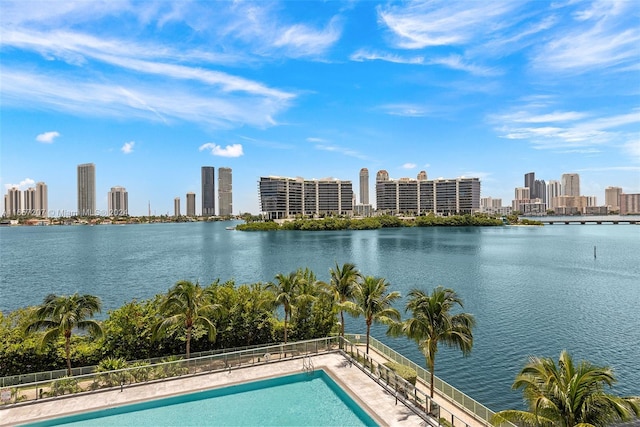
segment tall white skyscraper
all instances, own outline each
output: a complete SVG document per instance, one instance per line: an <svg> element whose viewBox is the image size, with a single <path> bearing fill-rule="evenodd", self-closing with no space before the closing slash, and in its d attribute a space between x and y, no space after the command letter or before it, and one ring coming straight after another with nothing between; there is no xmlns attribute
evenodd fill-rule
<svg viewBox="0 0 640 427"><path fill-rule="evenodd" d="M222 167L218 169L218 193L219 215L222 216L231 216L233 212L232 193L232 172L231 168Z"/></svg>
<svg viewBox="0 0 640 427"><path fill-rule="evenodd" d="M550 180L547 184L547 206L550 210L556 208L555 199L556 198L562 195L562 187L560 181Z"/></svg>
<svg viewBox="0 0 640 427"><path fill-rule="evenodd" d="M87 164L80 164L77 168L77 196L78 207L77 216L94 216L96 213L96 200L95 177L95 166L92 162Z"/></svg>
<svg viewBox="0 0 640 427"><path fill-rule="evenodd" d="M570 196L580 196L580 188L579 175L574 173L569 173L567 174L563 174L561 179L562 181L562 187L563 195Z"/></svg>
<svg viewBox="0 0 640 427"><path fill-rule="evenodd" d="M124 187L116 186L117 187L112 187L110 192L108 192L108 216L128 216L128 193Z"/></svg>
<svg viewBox="0 0 640 427"><path fill-rule="evenodd" d="M367 168L362 168L359 175L360 195L360 204L365 205L369 205L369 173Z"/></svg>

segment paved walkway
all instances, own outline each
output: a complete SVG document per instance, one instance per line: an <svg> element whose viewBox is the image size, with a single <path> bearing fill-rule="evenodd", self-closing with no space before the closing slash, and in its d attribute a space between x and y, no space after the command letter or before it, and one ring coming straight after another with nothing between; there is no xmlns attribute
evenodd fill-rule
<svg viewBox="0 0 640 427"><path fill-rule="evenodd" d="M83 395L63 397L34 403L24 404L5 409L0 409L0 426L11 426L83 412L195 391L230 385L255 380L301 372L303 365L303 359L295 359L274 363L237 369L227 372L220 372L186 377L168 381L127 387L122 390L98 391ZM384 390L359 369L355 365L351 366L347 360L337 352L311 357L314 367L324 369L346 389L351 395L382 426L426 426L425 422L401 403L396 404L395 398Z"/></svg>
<svg viewBox="0 0 640 427"><path fill-rule="evenodd" d="M453 424L457 426L462 422L467 425L473 427L483 427L487 425L484 421L476 418L474 416L448 397L442 394L436 389L434 392L434 401L439 404L441 408L441 417L446 419L451 422L451 413L457 418ZM370 347L369 356L378 363L384 363L388 361L386 357L374 349ZM430 390L429 385L418 378L415 387L429 395ZM361 353L365 353L366 347L365 345L359 345L357 346Z"/></svg>

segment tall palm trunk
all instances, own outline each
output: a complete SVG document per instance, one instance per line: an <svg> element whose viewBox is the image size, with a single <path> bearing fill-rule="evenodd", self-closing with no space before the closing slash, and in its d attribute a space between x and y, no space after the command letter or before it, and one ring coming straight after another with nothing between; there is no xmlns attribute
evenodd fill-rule
<svg viewBox="0 0 640 427"><path fill-rule="evenodd" d="M344 337L344 317L343 310L340 310L341 324L341 336Z"/></svg>
<svg viewBox="0 0 640 427"><path fill-rule="evenodd" d="M186 358L189 359L190 357L190 343L192 331L192 327L188 327L187 329L186 346Z"/></svg>
<svg viewBox="0 0 640 427"><path fill-rule="evenodd" d="M284 328L284 344L287 344L287 328L288 316L288 312L286 311L285 310Z"/></svg>
<svg viewBox="0 0 640 427"><path fill-rule="evenodd" d="M68 376L72 376L71 360L70 351L70 342L71 332L72 331L68 330L64 332L65 338L65 349L67 368L67 374Z"/></svg>
<svg viewBox="0 0 640 427"><path fill-rule="evenodd" d="M369 352L370 335L370 331L371 323L372 323L371 319L367 319L366 323L367 327L366 336L366 354L370 353Z"/></svg>
<svg viewBox="0 0 640 427"><path fill-rule="evenodd" d="M431 362L427 361L430 373L430 397L433 398L434 394L434 363L432 360Z"/></svg>

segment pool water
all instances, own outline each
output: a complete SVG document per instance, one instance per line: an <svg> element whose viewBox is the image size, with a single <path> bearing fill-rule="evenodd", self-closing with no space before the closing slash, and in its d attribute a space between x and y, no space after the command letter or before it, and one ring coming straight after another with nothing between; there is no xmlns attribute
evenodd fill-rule
<svg viewBox="0 0 640 427"><path fill-rule="evenodd" d="M338 426L374 426L378 424L323 370L317 370L310 373L296 374L155 400L134 404L116 407L33 423L28 426L175 426L200 426L204 425L219 426Z"/></svg>

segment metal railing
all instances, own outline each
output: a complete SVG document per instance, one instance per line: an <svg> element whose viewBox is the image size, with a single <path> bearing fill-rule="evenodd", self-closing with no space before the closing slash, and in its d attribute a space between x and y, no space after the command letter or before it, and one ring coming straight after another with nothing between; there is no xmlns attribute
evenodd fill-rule
<svg viewBox="0 0 640 427"><path fill-rule="evenodd" d="M0 390L0 409L5 408L17 403L33 401L70 394L94 392L101 389L120 388L157 381L162 381L188 375L196 375L215 372L222 372L244 367L277 362L282 360L299 358L338 351L340 340L338 336L284 344L277 344L186 359L174 357L159 363L141 363L122 369L104 372L94 372L76 375L70 377L46 378L2 388ZM51 373L33 374L44 376Z"/></svg>
<svg viewBox="0 0 640 427"><path fill-rule="evenodd" d="M436 376L434 376L434 388L441 395L480 423L491 427L490 419L496 413ZM415 370L418 378L426 385L430 385L430 375L428 371L384 344L370 336L370 346L387 359ZM444 419L447 422L455 426L466 426L467 424L451 413L440 407L440 420ZM362 344L361 336L353 334L345 334L345 340L351 345ZM442 411L448 412L445 417L442 413Z"/></svg>
<svg viewBox="0 0 640 427"><path fill-rule="evenodd" d="M55 370L0 377L0 388L4 388L29 383L42 381L59 379L68 376L66 368ZM191 358L196 358L224 353L233 352L244 350L262 348L266 346L277 345L274 343L263 344L205 351L201 352L191 352ZM88 365L83 367L72 368L71 375L73 377L94 373L98 367L97 365ZM169 357L159 357L129 361L129 364L139 363L156 364L166 361ZM184 358L185 354L172 356Z"/></svg>

